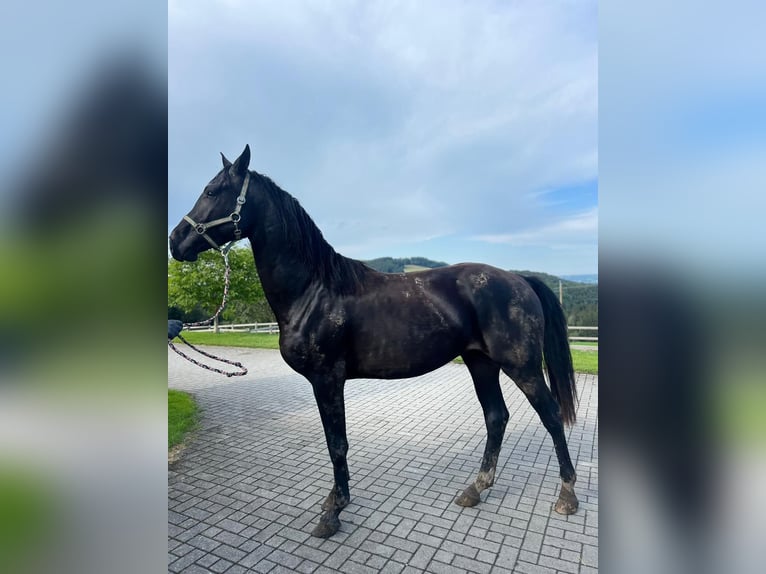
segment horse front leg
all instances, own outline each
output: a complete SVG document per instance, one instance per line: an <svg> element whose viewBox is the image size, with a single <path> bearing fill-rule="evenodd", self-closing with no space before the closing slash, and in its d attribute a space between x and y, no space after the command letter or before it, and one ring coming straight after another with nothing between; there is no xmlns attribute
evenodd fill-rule
<svg viewBox="0 0 766 574"><path fill-rule="evenodd" d="M339 513L350 503L349 476L347 461L348 441L347 443L344 398L344 390L345 380L333 377L316 377L311 380L314 394L323 426L329 454L333 465L334 477L334 483L333 487L322 505L323 513L318 523L311 533L314 537L325 538L330 537L340 529Z"/></svg>

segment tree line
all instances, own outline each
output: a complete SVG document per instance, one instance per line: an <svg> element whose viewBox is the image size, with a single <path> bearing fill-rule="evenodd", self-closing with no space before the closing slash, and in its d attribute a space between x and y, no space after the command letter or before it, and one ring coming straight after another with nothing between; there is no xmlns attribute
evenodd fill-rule
<svg viewBox="0 0 766 574"><path fill-rule="evenodd" d="M225 268L222 256L216 251L207 251L200 254L196 262L181 262L168 258L168 318L181 320L185 322L195 322L209 318L216 311L222 300ZM252 253L249 248L244 246L231 249L228 256L230 267L230 291L229 301L221 316L221 321L231 323L274 322L275 318L266 298L254 264Z"/></svg>
<svg viewBox="0 0 766 574"><path fill-rule="evenodd" d="M424 257L395 258L389 257L378 258L364 261L365 264L379 271L387 273L401 273L405 271L405 266L409 265L413 265L421 267L434 268L447 266L447 263L439 261L434 261Z"/></svg>
<svg viewBox="0 0 766 574"><path fill-rule="evenodd" d="M207 251L200 254L196 262L179 262L171 258L168 259L168 317L186 322L200 321L210 317L220 305L223 293L224 264L220 253ZM235 323L274 322L275 317L266 300L249 247L234 247L229 253L230 270L230 295L229 302L221 317L222 322ZM598 326L598 285L581 283L561 279L545 273L526 271L512 271L520 274L537 276L558 295L561 280L563 295L563 308L569 325ZM431 268L447 266L446 262L434 261L424 257L395 258L383 257L363 262L374 269L384 272L404 272L405 266L410 265Z"/></svg>
<svg viewBox="0 0 766 574"><path fill-rule="evenodd" d="M559 293L559 282L561 282L563 299L562 306L569 326L598 326L598 284L581 283L567 280L545 273L522 270L511 270L516 274L536 276L545 283L558 297Z"/></svg>

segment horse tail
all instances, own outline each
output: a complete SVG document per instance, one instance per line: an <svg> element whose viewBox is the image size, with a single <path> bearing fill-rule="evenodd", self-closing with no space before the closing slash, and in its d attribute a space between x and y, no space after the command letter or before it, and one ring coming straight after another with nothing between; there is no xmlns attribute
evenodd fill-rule
<svg viewBox="0 0 766 574"><path fill-rule="evenodd" d="M574 372L568 338L566 318L559 302L552 290L539 279L531 276L522 276L537 295L542 305L544 316L544 332L543 349L544 361L552 393L559 406L561 418L564 423L571 426L576 420L575 403L577 397Z"/></svg>

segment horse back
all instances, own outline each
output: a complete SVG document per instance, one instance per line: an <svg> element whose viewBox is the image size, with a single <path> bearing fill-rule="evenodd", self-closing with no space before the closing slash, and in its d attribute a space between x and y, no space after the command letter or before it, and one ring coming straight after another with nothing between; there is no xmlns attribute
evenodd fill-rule
<svg viewBox="0 0 766 574"><path fill-rule="evenodd" d="M522 277L487 265L468 263L405 274L373 273L361 294L348 300L343 309L348 328L345 339L347 364L350 376L381 378L401 378L419 375L439 367L468 350L479 350L486 353L504 344L518 344L530 335L536 336L536 324L542 324L542 311L537 297Z"/></svg>

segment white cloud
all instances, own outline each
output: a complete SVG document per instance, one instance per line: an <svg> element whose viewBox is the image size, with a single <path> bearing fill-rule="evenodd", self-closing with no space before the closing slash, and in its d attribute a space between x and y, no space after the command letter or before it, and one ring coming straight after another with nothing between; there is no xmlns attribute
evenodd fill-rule
<svg viewBox="0 0 766 574"><path fill-rule="evenodd" d="M472 239L489 243L502 243L517 246L545 246L559 249L564 248L573 248L583 244L592 245L597 241L598 225L598 208L593 209L558 220L550 224L535 228L531 228L512 233L479 235L473 237Z"/></svg>
<svg viewBox="0 0 766 574"><path fill-rule="evenodd" d="M551 218L548 205L532 194L537 190L572 186L597 179L597 60L595 3L417 2L171 2L169 6L170 158L169 217L173 226L217 168L217 151L237 154L246 142L253 148L253 168L266 173L301 201L332 243L351 245L399 243L415 236L511 234L542 225ZM199 182L189 191L189 181Z"/></svg>

